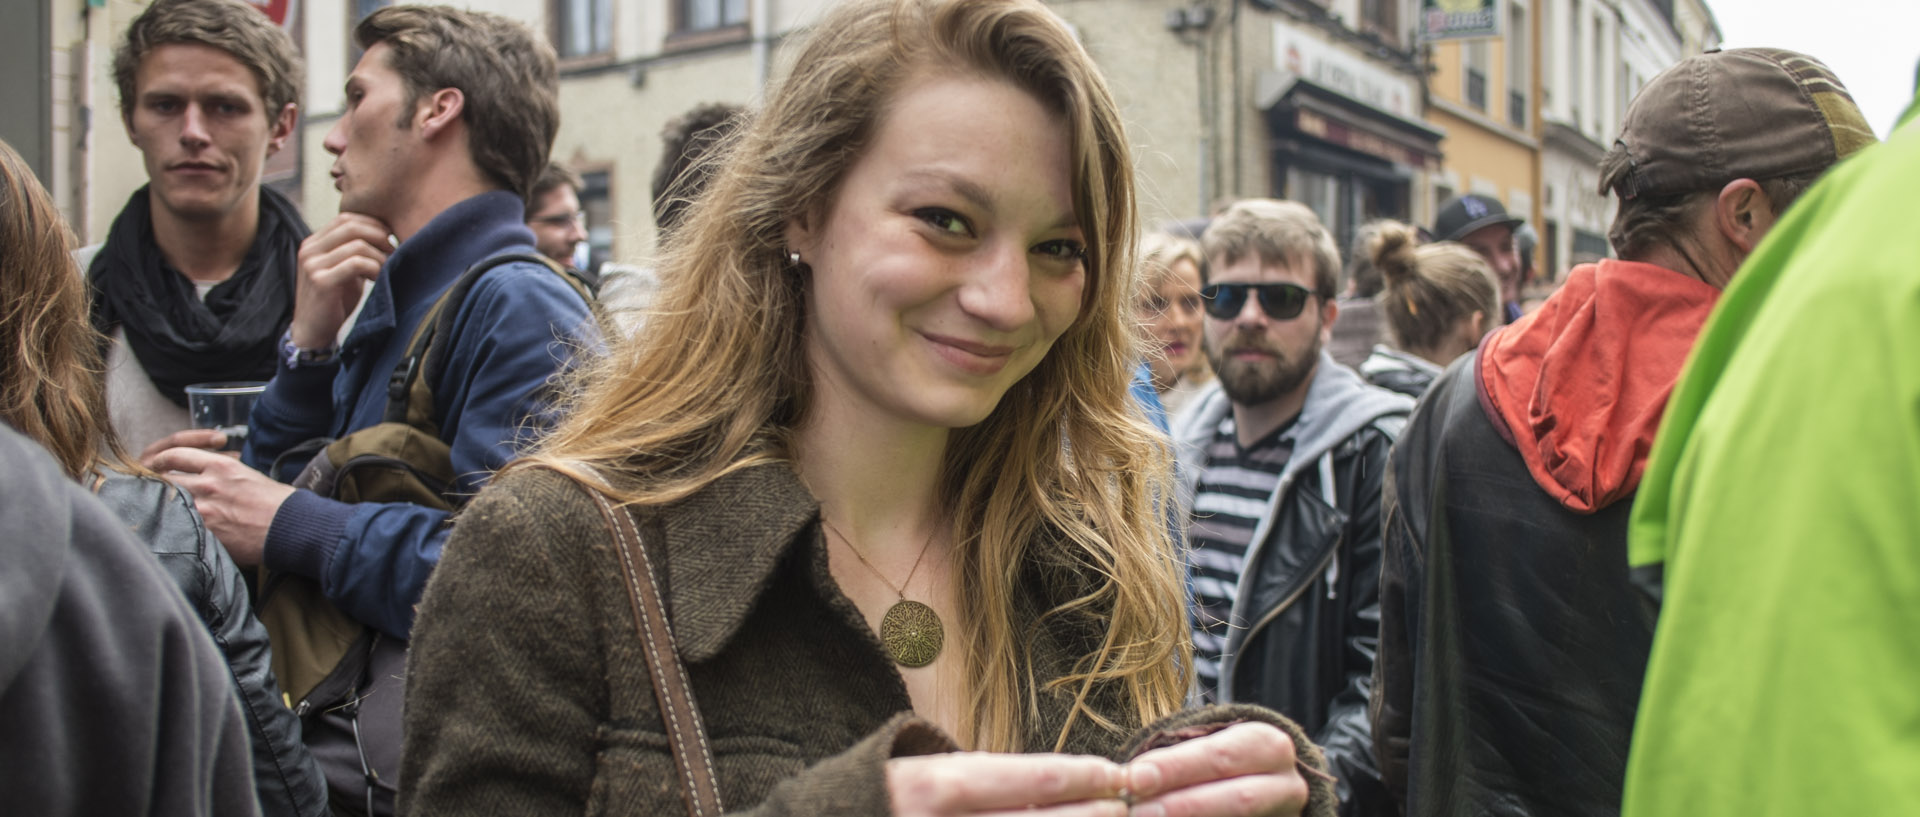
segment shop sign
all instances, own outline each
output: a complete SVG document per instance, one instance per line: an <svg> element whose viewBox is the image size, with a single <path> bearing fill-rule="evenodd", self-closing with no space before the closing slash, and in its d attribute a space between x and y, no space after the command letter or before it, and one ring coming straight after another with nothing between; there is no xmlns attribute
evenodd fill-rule
<svg viewBox="0 0 1920 817"><path fill-rule="evenodd" d="M1356 53L1345 50L1302 30L1296 29L1283 22L1276 22L1274 32L1274 59L1277 68L1380 110L1408 119L1417 120L1421 116L1415 107L1420 97L1417 79L1378 65Z"/></svg>
<svg viewBox="0 0 1920 817"><path fill-rule="evenodd" d="M1295 111L1295 127L1303 134L1359 152L1400 164L1415 167L1426 167L1428 159L1426 155L1371 132L1323 116L1313 111L1301 109Z"/></svg>
<svg viewBox="0 0 1920 817"><path fill-rule="evenodd" d="M1491 38L1501 36L1501 15L1500 0L1421 0L1421 38L1426 41L1457 39Z"/></svg>

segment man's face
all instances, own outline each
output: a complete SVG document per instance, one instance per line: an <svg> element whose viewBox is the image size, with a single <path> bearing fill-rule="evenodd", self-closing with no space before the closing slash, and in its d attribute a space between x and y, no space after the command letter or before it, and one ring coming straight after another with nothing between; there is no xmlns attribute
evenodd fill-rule
<svg viewBox="0 0 1920 817"><path fill-rule="evenodd" d="M1267 314L1258 297L1249 295L1234 316L1224 319L1208 314L1204 323L1207 356L1228 397L1237 405L1259 405L1283 398L1304 387L1314 372L1322 345L1326 342L1333 306L1316 295L1309 296L1300 314L1291 318L1276 318ZM1266 263L1254 252L1229 265L1220 257L1214 257L1209 284L1256 283L1293 283L1313 292L1316 288L1311 264L1299 261L1275 265Z"/></svg>
<svg viewBox="0 0 1920 817"><path fill-rule="evenodd" d="M544 255L561 264L571 264L578 244L587 238L584 217L577 196L570 185L561 184L539 197L533 215L526 222L534 234L536 248Z"/></svg>
<svg viewBox="0 0 1920 817"><path fill-rule="evenodd" d="M346 109L322 142L324 149L337 156L331 170L336 189L341 193L340 211L365 214L389 222L393 214L402 210L403 199L414 182L411 171L412 157L418 141L411 120L401 125L401 112L407 109L407 90L401 77L390 66L390 48L383 41L367 49L346 82Z"/></svg>
<svg viewBox="0 0 1920 817"><path fill-rule="evenodd" d="M257 206L257 187L266 157L279 149L292 132L297 107L290 103L278 111L267 111L255 73L226 51L201 44L176 43L157 46L142 58L135 75L133 106L123 120L132 143L142 151L153 203L180 220L218 219L246 206Z"/></svg>
<svg viewBox="0 0 1920 817"><path fill-rule="evenodd" d="M1464 244L1485 259L1495 274L1499 282L1503 302L1518 301L1521 267L1514 239L1514 227L1508 224L1496 224L1480 228L1460 239L1460 243Z"/></svg>

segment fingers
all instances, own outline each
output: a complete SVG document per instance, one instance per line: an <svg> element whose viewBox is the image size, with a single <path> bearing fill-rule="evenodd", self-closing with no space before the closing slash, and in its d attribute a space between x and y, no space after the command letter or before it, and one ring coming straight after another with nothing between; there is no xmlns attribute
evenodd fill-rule
<svg viewBox="0 0 1920 817"><path fill-rule="evenodd" d="M954 753L892 760L887 767L889 791L898 814L950 815L987 813L1005 810L1024 810L1037 806L1086 806L1085 801L1109 800L1117 806L1122 780L1120 766L1102 758L1050 754L1020 755L981 753ZM1062 812L1062 817L1068 814L1124 814L1124 810L1095 810Z"/></svg>
<svg viewBox="0 0 1920 817"><path fill-rule="evenodd" d="M1239 723L1209 735L1145 753L1127 765L1128 784L1137 801L1153 798L1163 793L1240 776L1293 771L1296 760L1294 745L1286 734L1269 723Z"/></svg>
<svg viewBox="0 0 1920 817"><path fill-rule="evenodd" d="M1205 783L1176 790L1149 801L1137 803L1130 812L1130 817L1296 817L1304 808L1310 795L1307 784L1297 771L1290 769L1285 773L1247 775Z"/></svg>
<svg viewBox="0 0 1920 817"><path fill-rule="evenodd" d="M190 447L176 447L163 450L143 458L143 464L152 469L163 473L174 472L185 474L200 474L208 471L238 465L235 461L216 452Z"/></svg>
<svg viewBox="0 0 1920 817"><path fill-rule="evenodd" d="M188 429L173 433L147 446L139 456L140 462L150 468L154 467L150 460L160 452L173 448L185 447L212 451L222 449L226 443L226 434L214 429Z"/></svg>
<svg viewBox="0 0 1920 817"><path fill-rule="evenodd" d="M376 279L394 247L388 225L362 214L343 213L303 242L298 253L299 278L293 320L289 329L296 347L315 348L325 346L331 341L360 298L365 283Z"/></svg>

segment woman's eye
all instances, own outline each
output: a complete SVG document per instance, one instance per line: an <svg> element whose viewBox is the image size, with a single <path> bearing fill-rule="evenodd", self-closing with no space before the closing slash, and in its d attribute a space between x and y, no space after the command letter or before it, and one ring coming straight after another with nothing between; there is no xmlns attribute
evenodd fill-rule
<svg viewBox="0 0 1920 817"><path fill-rule="evenodd" d="M964 218L954 212L940 208L923 208L914 212L914 215L942 232L958 236L964 236L972 234L970 227Z"/></svg>
<svg viewBox="0 0 1920 817"><path fill-rule="evenodd" d="M1035 252L1060 260L1078 261L1084 259L1086 252L1084 245L1077 241L1066 239L1061 239L1042 243L1034 248Z"/></svg>

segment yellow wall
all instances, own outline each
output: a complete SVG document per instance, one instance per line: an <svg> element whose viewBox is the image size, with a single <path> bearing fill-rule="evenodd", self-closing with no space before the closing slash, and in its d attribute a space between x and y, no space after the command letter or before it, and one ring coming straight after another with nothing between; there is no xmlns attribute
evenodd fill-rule
<svg viewBox="0 0 1920 817"><path fill-rule="evenodd" d="M1458 193L1473 192L1475 178L1491 181L1500 187L1499 196L1505 203L1516 192L1536 198L1537 182L1533 149L1506 137L1492 132L1469 120L1457 117L1443 110L1429 110L1428 121L1444 129L1447 135L1441 144L1443 155L1441 171L1453 171L1459 178ZM1519 214L1531 218L1532 214Z"/></svg>

